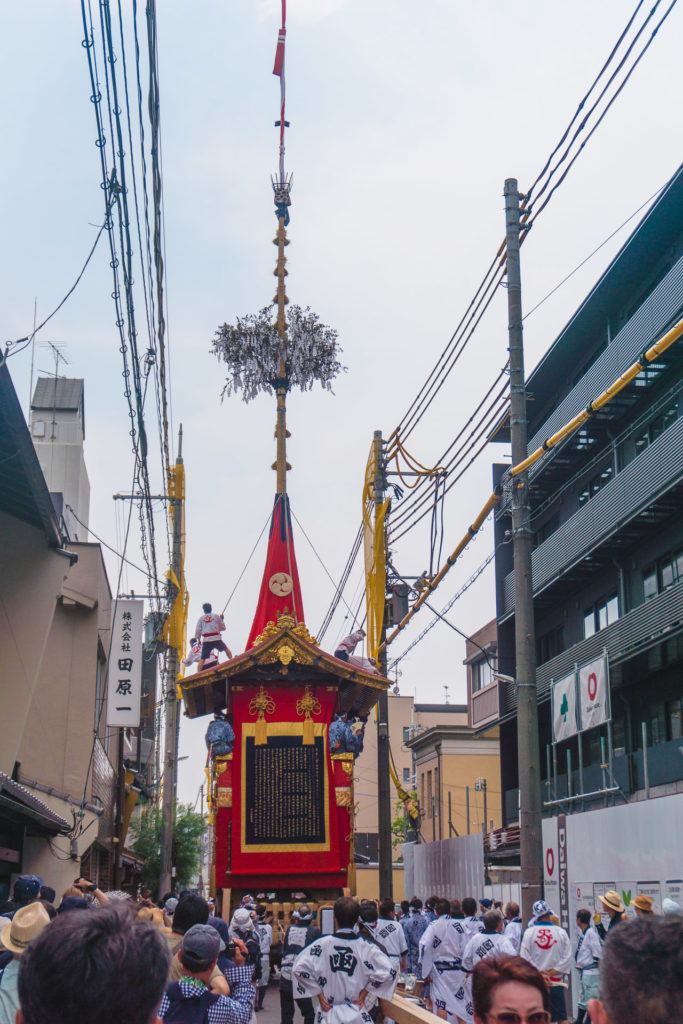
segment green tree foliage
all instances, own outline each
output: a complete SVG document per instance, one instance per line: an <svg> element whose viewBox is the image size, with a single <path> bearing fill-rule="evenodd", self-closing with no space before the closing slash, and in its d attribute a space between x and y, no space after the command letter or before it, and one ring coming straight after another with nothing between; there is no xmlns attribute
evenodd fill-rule
<svg viewBox="0 0 683 1024"><path fill-rule="evenodd" d="M176 868L175 889L189 886L196 879L200 864L202 838L206 830L205 819L188 804L177 804L174 834L174 855L173 862ZM144 861L142 872L142 884L154 891L158 891L160 871L161 812L159 807L150 804L143 811L139 819L131 823L131 831L133 839L132 848Z"/></svg>

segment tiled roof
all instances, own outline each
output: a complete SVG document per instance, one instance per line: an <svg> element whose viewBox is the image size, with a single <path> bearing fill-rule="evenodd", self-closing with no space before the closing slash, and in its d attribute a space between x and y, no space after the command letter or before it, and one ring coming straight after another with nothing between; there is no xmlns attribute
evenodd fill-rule
<svg viewBox="0 0 683 1024"><path fill-rule="evenodd" d="M13 801L23 806L18 809L28 811L31 818L50 830L55 832L66 832L71 827L68 822L39 799L28 789L3 772L0 772L0 794L4 794Z"/></svg>

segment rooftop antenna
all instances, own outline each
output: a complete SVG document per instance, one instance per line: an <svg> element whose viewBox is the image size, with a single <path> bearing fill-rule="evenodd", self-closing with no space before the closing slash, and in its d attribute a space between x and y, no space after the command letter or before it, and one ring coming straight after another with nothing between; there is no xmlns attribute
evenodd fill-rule
<svg viewBox="0 0 683 1024"><path fill-rule="evenodd" d="M57 380L59 377L59 365L60 361L67 365L69 361L60 349L66 347L65 343L56 343L49 341L45 341L40 346L44 348L49 348L52 352L55 363L55 369L53 374L46 371L40 371L54 377L53 402L52 415L51 434L50 441L56 440L56 404Z"/></svg>
<svg viewBox="0 0 683 1024"><path fill-rule="evenodd" d="M449 688L448 684L443 685L445 704L449 706Z"/></svg>

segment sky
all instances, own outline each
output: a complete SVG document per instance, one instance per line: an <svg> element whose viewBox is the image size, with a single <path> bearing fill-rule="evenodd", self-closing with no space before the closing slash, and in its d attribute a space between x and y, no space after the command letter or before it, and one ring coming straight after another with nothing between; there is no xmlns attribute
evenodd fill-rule
<svg viewBox="0 0 683 1024"><path fill-rule="evenodd" d="M324 569L337 580L359 524L362 476L374 429L389 434L410 404L465 309L504 233L503 182L517 176L522 191L532 182L635 7L625 0L521 1L289 0L287 37L288 167L294 174L288 256L288 295L338 330L346 368L331 394L319 390L289 396L291 506L316 551L294 524L306 622L315 634L335 589ZM221 400L223 373L209 347L217 325L267 305L274 293L274 219L270 179L277 161L278 82L271 74L279 17L276 0L165 0L157 4L173 430L182 422L187 480L187 564L191 627L207 599L220 609L232 591L273 505L274 400ZM103 216L98 159L78 0L36 0L0 6L3 241L0 257L0 292L5 340L29 333L36 299L39 321L61 299L80 269ZM677 7L522 249L523 303L530 309L670 177L681 158L680 39L683 13ZM122 543L122 508L111 495L129 489L132 466L107 253L101 246L71 299L38 338L62 344L70 375L85 379L86 459L92 487L90 527L116 548ZM410 440L410 450L424 465L431 465L471 413L506 358L507 316L502 288L456 369ZM465 700L464 641L441 623L401 662L400 691L428 701ZM526 367L533 368L635 225L637 217L530 317L525 324ZM446 502L444 551L453 547L491 489L491 463L510 455L504 446L490 446L451 492ZM266 551L261 543L226 611L229 646L241 651L252 619ZM202 778L204 721L182 721L179 796L194 802ZM474 631L494 615L493 575L489 569L452 609L451 620L466 632ZM392 549L400 573L415 576L429 564L427 519ZM434 595L441 608L492 549L490 524ZM20 399L29 406L30 350L9 361ZM341 605L323 643L329 650L350 625ZM390 655L398 655L431 619L424 609ZM144 577L131 568L123 572L121 590L146 590ZM355 610L361 591L358 563L345 596ZM35 369L52 370L49 352L36 340ZM163 508L159 506L160 565L164 565ZM113 587L118 577L118 559L106 554ZM128 25L132 0L121 0Z"/></svg>

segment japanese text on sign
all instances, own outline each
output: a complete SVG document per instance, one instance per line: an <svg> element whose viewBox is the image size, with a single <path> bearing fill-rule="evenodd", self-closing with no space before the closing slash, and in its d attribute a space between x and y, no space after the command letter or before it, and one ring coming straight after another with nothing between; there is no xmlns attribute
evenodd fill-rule
<svg viewBox="0 0 683 1024"><path fill-rule="evenodd" d="M266 745L257 745L249 737L246 748L246 793L247 807L245 840L248 845L258 845L266 843L305 844L325 842L326 838L325 817L324 774L325 754L323 737L317 737L313 745L303 745L299 737L271 737Z"/></svg>
<svg viewBox="0 0 683 1024"><path fill-rule="evenodd" d="M108 689L107 726L137 728L140 724L142 653L143 602L139 600L119 600L116 606L112 629L112 639L108 672Z"/></svg>

